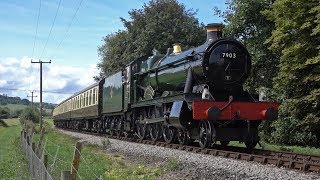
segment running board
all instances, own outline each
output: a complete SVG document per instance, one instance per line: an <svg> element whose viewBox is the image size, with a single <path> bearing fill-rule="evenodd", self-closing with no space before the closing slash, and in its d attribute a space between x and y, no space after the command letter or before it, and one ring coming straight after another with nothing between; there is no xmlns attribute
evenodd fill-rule
<svg viewBox="0 0 320 180"><path fill-rule="evenodd" d="M160 118L146 119L143 120L138 123L143 124L150 124L154 123L163 122L165 121L165 118L164 117L160 117Z"/></svg>

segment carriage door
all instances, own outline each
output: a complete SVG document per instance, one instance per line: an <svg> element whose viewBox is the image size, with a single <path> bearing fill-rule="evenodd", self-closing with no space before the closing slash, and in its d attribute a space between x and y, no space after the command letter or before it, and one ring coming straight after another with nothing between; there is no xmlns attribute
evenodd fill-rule
<svg viewBox="0 0 320 180"><path fill-rule="evenodd" d="M126 112L128 108L128 104L130 103L130 77L131 79L130 75L131 73L130 66L129 66L125 68L122 73L122 77L123 91L123 98L124 96L123 102L124 100L123 105L124 112L125 110Z"/></svg>

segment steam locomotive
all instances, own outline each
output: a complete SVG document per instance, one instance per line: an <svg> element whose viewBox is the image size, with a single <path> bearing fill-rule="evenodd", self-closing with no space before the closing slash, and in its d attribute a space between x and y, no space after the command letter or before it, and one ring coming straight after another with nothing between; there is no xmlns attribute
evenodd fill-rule
<svg viewBox="0 0 320 180"><path fill-rule="evenodd" d="M277 118L278 103L270 102L258 102L246 91L242 89L251 69L251 60L250 55L244 46L237 40L230 38L222 38L222 25L213 23L206 26L207 32L207 39L205 43L199 46L185 51L181 51L181 46L177 44L167 50L167 54L161 54L155 50L151 56L145 56L137 59L126 66L120 71L110 76L105 78L65 100L56 107L53 112L55 127L83 131L90 131L100 133L107 133L118 136L134 136L140 139L150 139L154 141L163 140L168 143L174 143L187 144L191 142L198 142L201 147L209 147L219 141L221 145L226 146L231 141L237 141L244 142L247 148L251 149L255 147L259 140L258 127L263 120L273 121Z"/></svg>

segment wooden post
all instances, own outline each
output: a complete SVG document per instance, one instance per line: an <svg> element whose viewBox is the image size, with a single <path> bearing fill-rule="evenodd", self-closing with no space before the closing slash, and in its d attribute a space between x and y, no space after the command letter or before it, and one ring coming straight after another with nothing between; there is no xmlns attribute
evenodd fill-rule
<svg viewBox="0 0 320 180"><path fill-rule="evenodd" d="M46 155L43 155L43 163L46 169L47 169L48 159L48 155L44 154Z"/></svg>
<svg viewBox="0 0 320 180"><path fill-rule="evenodd" d="M71 175L70 171L61 171L61 173L60 180L70 180L71 179Z"/></svg>
<svg viewBox="0 0 320 180"><path fill-rule="evenodd" d="M77 142L75 147L73 159L71 170L71 180L76 180L78 170L80 162L80 157L81 157L80 153L82 148L82 144L81 142Z"/></svg>
<svg viewBox="0 0 320 180"><path fill-rule="evenodd" d="M48 159L48 155L44 154L43 157L43 162L45 169L46 171L47 169ZM47 180L47 173L43 172L43 180Z"/></svg>
<svg viewBox="0 0 320 180"><path fill-rule="evenodd" d="M32 158L31 162L32 172L32 176L34 176L36 171L35 168L34 164L36 163L33 161L33 154L35 150L35 144L33 141L31 146L32 148L33 153L32 151L31 155L32 153L31 157L32 155L31 160Z"/></svg>
<svg viewBox="0 0 320 180"><path fill-rule="evenodd" d="M35 144L36 143L32 142L32 149L34 153L35 151Z"/></svg>
<svg viewBox="0 0 320 180"><path fill-rule="evenodd" d="M41 128L39 140L37 147L37 153L39 156L40 158L41 156L41 150L40 152L42 144L45 131L45 130L44 126L43 128Z"/></svg>
<svg viewBox="0 0 320 180"><path fill-rule="evenodd" d="M30 145L30 142L28 134L26 138L27 140L27 144Z"/></svg>

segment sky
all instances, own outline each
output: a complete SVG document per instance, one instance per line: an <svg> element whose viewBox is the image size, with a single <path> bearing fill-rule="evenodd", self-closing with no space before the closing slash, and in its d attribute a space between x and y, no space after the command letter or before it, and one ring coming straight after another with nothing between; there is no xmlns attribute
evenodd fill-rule
<svg viewBox="0 0 320 180"><path fill-rule="evenodd" d="M95 67L99 60L97 50L102 44L103 37L124 28L120 21L120 17L127 19L129 18L128 12L132 9L139 9L150 0L125 0L121 1L113 0L0 0L0 94L6 94L9 96L17 96L21 98L26 98L30 95L31 90L35 90L35 102L39 102L39 64L30 64L31 60L36 61L47 61L51 60L51 64L43 64L43 102L58 103L74 93L94 83L93 76L97 75L100 71ZM177 0L181 3L185 4L186 8L197 10L197 17L199 21L205 24L224 21L219 17L214 15L213 7L217 7L222 10L226 9L225 0Z"/></svg>

